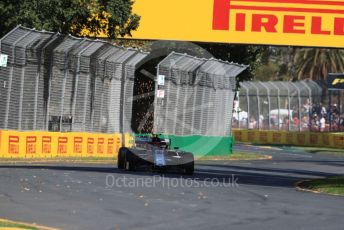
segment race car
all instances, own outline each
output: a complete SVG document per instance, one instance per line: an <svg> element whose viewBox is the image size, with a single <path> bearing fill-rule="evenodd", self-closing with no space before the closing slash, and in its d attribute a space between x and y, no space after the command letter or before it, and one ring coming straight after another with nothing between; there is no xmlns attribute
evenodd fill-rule
<svg viewBox="0 0 344 230"><path fill-rule="evenodd" d="M148 170L160 172L165 172L169 171L174 172L180 172L184 174L192 175L194 172L194 157L192 153L188 152L181 151L178 149L170 150L171 143L170 139L159 138L156 134L155 136L141 137L139 136L135 138L135 144L133 148L121 147L119 150L117 160L118 168L130 171L140 170Z"/></svg>

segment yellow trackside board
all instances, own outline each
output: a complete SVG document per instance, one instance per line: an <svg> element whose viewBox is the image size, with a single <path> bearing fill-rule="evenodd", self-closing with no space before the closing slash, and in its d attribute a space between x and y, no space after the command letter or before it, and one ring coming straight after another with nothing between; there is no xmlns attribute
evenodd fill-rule
<svg viewBox="0 0 344 230"><path fill-rule="evenodd" d="M233 129L233 134L236 142L245 142L259 144L289 145L300 146L326 147L336 148L340 149L344 149L344 134L340 133L303 132L274 131L270 130L249 130Z"/></svg>
<svg viewBox="0 0 344 230"><path fill-rule="evenodd" d="M140 39L177 40L229 43L287 45L333 47L344 47L344 1L332 0L135 0L134 8L134 12L141 16L140 26L138 30L132 33L133 38Z"/></svg>
<svg viewBox="0 0 344 230"><path fill-rule="evenodd" d="M79 133L75 132L67 133L43 132L39 131L25 132L6 130L0 130L0 158L21 158L25 159L36 158L73 157L102 157L107 158L112 157L116 157L119 149L122 145L122 138L125 137L125 146L129 147L133 145L133 136L130 134L123 135L118 133L112 134L88 133Z"/></svg>

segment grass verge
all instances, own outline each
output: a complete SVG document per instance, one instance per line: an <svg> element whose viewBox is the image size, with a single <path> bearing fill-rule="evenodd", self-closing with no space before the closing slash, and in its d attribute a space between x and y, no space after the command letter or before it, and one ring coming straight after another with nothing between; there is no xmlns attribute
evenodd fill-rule
<svg viewBox="0 0 344 230"><path fill-rule="evenodd" d="M95 164L108 164L115 163L118 159L115 157L108 158L98 157L57 157L55 158L34 158L30 159L16 158L0 158L0 164L3 163L19 164L22 163L38 164L43 163L73 163L90 164L94 163ZM260 160L271 159L271 157L269 156L256 153L236 152L232 154L227 156L211 156L195 157L197 161L216 160L220 161L221 160Z"/></svg>
<svg viewBox="0 0 344 230"><path fill-rule="evenodd" d="M333 195L337 195L344 196L344 176L336 176L338 177L334 177L322 179L317 179L308 181L304 181L300 182L297 184L297 188L301 190L306 191L318 193L323 193Z"/></svg>
<svg viewBox="0 0 344 230"><path fill-rule="evenodd" d="M271 156L256 153L240 152L234 152L233 154L226 156L206 156L198 158L197 160L203 161L210 160L249 160L262 160L271 159Z"/></svg>
<svg viewBox="0 0 344 230"><path fill-rule="evenodd" d="M1 219L0 220L0 229L4 229L19 230L54 230L51 228L43 227L35 225L28 224L17 222Z"/></svg>

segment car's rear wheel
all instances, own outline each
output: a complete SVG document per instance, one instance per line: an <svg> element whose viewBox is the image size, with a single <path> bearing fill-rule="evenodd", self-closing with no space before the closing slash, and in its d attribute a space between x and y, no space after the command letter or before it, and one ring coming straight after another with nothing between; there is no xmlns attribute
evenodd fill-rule
<svg viewBox="0 0 344 230"><path fill-rule="evenodd" d="M135 158L136 156L132 151L128 150L125 155L125 169L129 171L134 171L136 168L136 160Z"/></svg>
<svg viewBox="0 0 344 230"><path fill-rule="evenodd" d="M126 154L128 151L128 149L124 147L121 147L119 150L117 157L117 165L119 169L125 169L125 158Z"/></svg>

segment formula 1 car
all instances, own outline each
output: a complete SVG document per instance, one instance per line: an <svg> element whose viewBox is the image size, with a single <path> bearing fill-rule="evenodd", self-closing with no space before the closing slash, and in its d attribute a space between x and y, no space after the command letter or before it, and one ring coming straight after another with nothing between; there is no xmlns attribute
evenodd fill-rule
<svg viewBox="0 0 344 230"><path fill-rule="evenodd" d="M192 153L181 151L177 149L173 150L170 149L170 139L163 139L156 136L150 137L135 137L135 146L131 148L123 147L120 148L118 154L118 169L124 169L130 171L140 170L141 169L162 172L170 171L175 172L180 172L184 174L192 175L194 172L194 157Z"/></svg>

